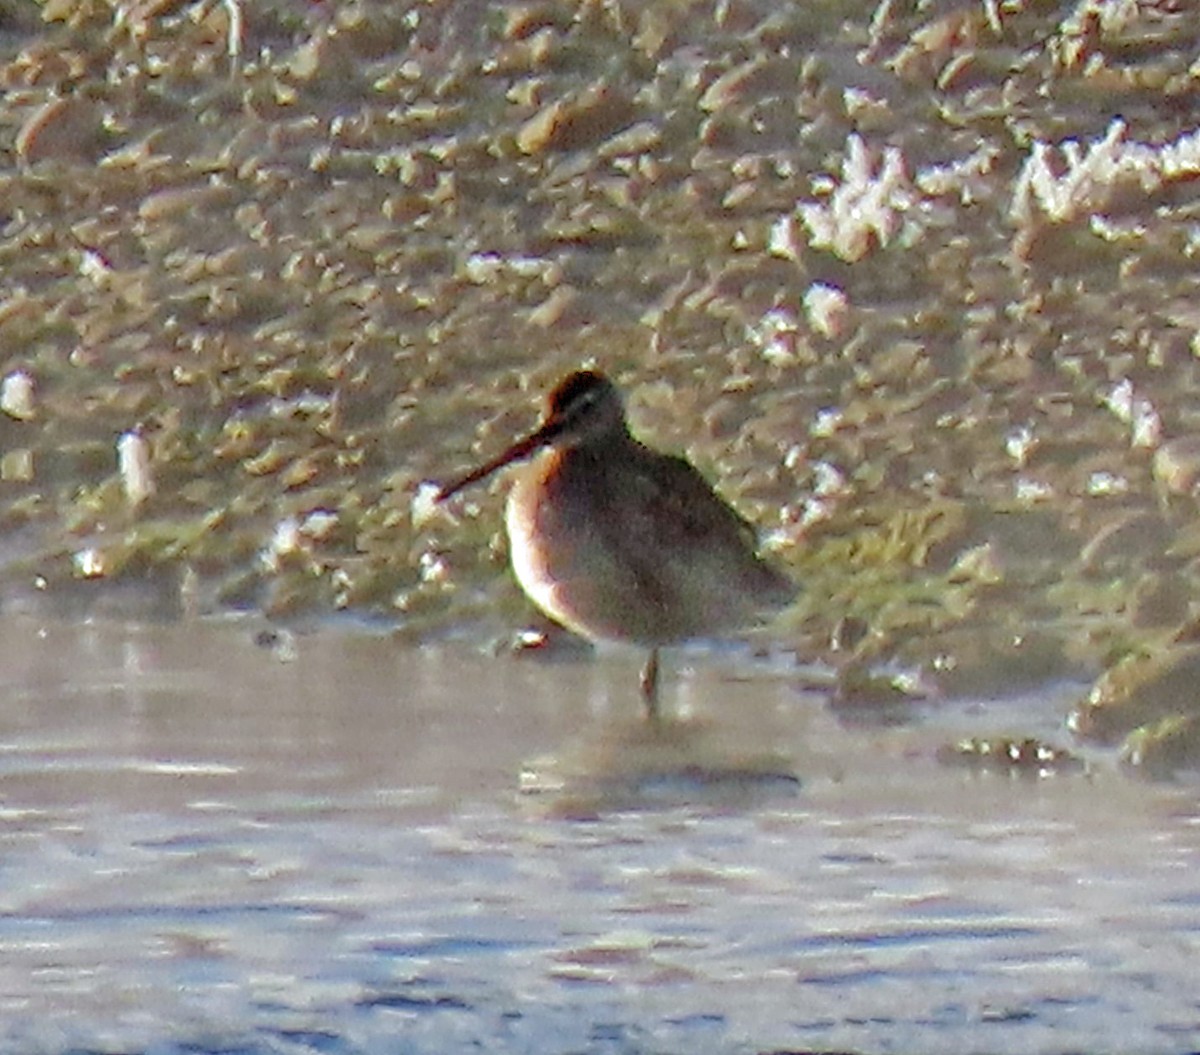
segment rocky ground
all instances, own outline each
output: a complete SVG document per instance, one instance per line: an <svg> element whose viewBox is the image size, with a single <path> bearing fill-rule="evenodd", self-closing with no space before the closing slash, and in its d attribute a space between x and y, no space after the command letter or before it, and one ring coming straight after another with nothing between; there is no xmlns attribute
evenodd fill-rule
<svg viewBox="0 0 1200 1055"><path fill-rule="evenodd" d="M11 0L0 5L0 556L6 605L139 606L164 614L252 608L278 619L346 611L390 622L417 639L457 630L485 634L527 619L528 607L503 570L499 482L477 494L460 519L411 517L415 488L493 453L535 420L540 396L563 372L591 362L625 386L639 435L688 455L763 532L766 545L806 590L777 632L804 659L831 659L842 672L841 706L868 706L905 690L877 670L902 668L939 692L1002 691L1081 671L1102 676L1071 720L1078 734L1127 743L1127 757L1158 772L1194 762L1200 738L1192 649L1200 535L1196 520L1200 251L1200 9L1194 3L834 2L786 5L756 0L543 3L399 2Z"/></svg>

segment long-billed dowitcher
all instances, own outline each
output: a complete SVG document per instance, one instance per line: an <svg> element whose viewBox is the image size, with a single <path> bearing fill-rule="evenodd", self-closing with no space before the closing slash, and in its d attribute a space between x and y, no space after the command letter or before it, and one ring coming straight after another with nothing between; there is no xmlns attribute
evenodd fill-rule
<svg viewBox="0 0 1200 1055"><path fill-rule="evenodd" d="M441 501L514 461L532 457L532 463L517 475L506 504L506 524L513 570L524 592L548 617L585 638L633 642L651 649L640 679L648 714L656 715L660 647L745 626L766 610L780 607L795 596L796 586L756 554L754 529L715 493L688 460L652 450L630 434L620 393L604 375L590 370L571 373L550 392L541 426L494 458L439 490L435 500Z"/></svg>

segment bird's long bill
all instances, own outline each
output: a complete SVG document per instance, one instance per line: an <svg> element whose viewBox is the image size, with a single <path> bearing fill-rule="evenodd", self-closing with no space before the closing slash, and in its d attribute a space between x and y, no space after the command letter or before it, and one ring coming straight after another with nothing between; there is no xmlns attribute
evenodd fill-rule
<svg viewBox="0 0 1200 1055"><path fill-rule="evenodd" d="M434 498L435 502L442 502L464 488L485 478L506 465L529 456L540 448L550 443L562 431L563 425L560 418L551 418L530 435L520 440L496 457L476 468L457 480L443 486Z"/></svg>

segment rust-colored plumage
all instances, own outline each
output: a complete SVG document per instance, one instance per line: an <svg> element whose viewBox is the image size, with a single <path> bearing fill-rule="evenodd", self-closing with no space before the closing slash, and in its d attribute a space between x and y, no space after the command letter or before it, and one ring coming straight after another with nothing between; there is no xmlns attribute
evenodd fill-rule
<svg viewBox="0 0 1200 1055"><path fill-rule="evenodd" d="M651 653L642 674L642 690L649 714L657 714L658 650L663 646L746 626L762 612L786 604L795 594L795 585L756 554L754 529L714 492L688 461L652 450L630 435L619 390L599 372L581 371L569 375L550 393L541 426L497 457L439 490L439 502L515 460L533 459L514 481L505 512L513 569L525 594L550 618L586 638L625 641L647 646Z"/></svg>

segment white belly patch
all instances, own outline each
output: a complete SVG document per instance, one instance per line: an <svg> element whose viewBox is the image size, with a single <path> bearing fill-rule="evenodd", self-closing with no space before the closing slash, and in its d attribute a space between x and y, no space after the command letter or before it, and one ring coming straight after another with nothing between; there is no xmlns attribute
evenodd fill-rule
<svg viewBox="0 0 1200 1055"><path fill-rule="evenodd" d="M510 559L514 573L522 589L538 608L552 619L569 629L580 632L580 628L567 615L560 600L558 583L547 567L535 538L535 525L533 520L515 499L515 491L506 507L506 527L509 541Z"/></svg>

